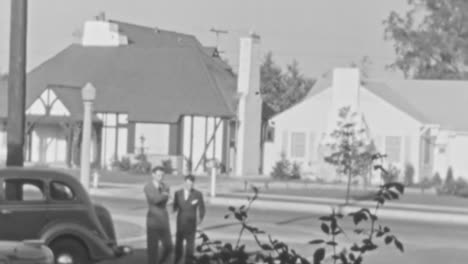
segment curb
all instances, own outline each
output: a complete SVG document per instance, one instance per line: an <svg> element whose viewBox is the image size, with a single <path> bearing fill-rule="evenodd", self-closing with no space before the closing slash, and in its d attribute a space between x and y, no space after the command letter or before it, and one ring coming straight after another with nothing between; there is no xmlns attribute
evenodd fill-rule
<svg viewBox="0 0 468 264"><path fill-rule="evenodd" d="M378 216L385 219L398 220L405 220L423 222L468 225L468 216L465 209L458 213L452 211L447 208L444 210L448 212L436 212L417 210L422 208L412 207L407 207L407 209L393 208L385 208L379 209ZM335 208L344 214L361 209L363 207L368 207L370 204L357 203L356 205L346 206L314 203L314 200L309 203L305 203L288 201L269 201L260 199L255 201L251 208L262 210L273 210L295 212L304 212L322 214L328 214ZM145 200L143 193L132 195L125 195L119 190L113 192L97 189L91 189L89 194L93 197L120 198L141 201ZM211 197L206 194L206 202L212 205L225 206L240 206L246 203L246 198L226 197Z"/></svg>
<svg viewBox="0 0 468 264"><path fill-rule="evenodd" d="M464 214L468 214L468 209L464 207L448 206L433 205L431 206L422 204L406 203L402 203L398 204L394 203L390 203L385 208L389 209L390 208L397 210L399 209L404 210L411 210L426 211L436 213L445 213ZM276 199L284 201L297 202L306 202L318 204L343 204L343 199L330 198L322 197L309 197L289 195L261 194L261 199ZM350 199L352 200L354 205L362 207L368 207L366 206L374 207L376 202L368 201L362 201ZM249 193L221 193L220 191L219 195L224 196L230 197L241 198L246 197Z"/></svg>
<svg viewBox="0 0 468 264"><path fill-rule="evenodd" d="M407 210L383 209L379 209L378 215L380 218L394 220L405 220L423 222L468 225L468 215L456 214L421 212ZM357 206L338 206L314 204L306 204L277 201L267 201L257 200L252 205L252 209L267 210L273 210L297 212L303 212L323 214L329 214L334 208L343 214L347 214L351 212L356 211L362 208ZM246 203L245 199L210 197L208 201L212 205L235 206L240 206Z"/></svg>

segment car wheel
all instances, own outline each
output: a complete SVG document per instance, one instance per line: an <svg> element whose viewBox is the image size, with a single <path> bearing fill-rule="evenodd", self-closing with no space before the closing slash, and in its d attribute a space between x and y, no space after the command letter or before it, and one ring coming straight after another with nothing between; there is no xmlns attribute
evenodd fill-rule
<svg viewBox="0 0 468 264"><path fill-rule="evenodd" d="M67 239L60 239L51 243L50 247L54 254L55 264L92 264L88 256L87 249L79 242L73 239Z"/></svg>

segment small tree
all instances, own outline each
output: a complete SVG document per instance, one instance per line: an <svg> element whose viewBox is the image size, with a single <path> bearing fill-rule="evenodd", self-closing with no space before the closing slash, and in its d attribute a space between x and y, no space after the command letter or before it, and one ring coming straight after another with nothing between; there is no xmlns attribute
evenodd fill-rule
<svg viewBox="0 0 468 264"><path fill-rule="evenodd" d="M280 160L276 162L275 167L274 165L273 170L271 173L271 177L274 179L281 179L281 180L289 178L291 174L291 164L289 160L287 159L285 154L283 153L281 154L281 158Z"/></svg>
<svg viewBox="0 0 468 264"><path fill-rule="evenodd" d="M292 166L290 178L293 179L300 179L301 177L301 165L299 163L295 162L294 162Z"/></svg>
<svg viewBox="0 0 468 264"><path fill-rule="evenodd" d="M448 185L453 183L454 181L453 171L452 167L449 167L446 174L445 184Z"/></svg>
<svg viewBox="0 0 468 264"><path fill-rule="evenodd" d="M442 179L439 173L440 172L436 172L433 177L432 181L432 185L435 186L440 187L442 184Z"/></svg>
<svg viewBox="0 0 468 264"><path fill-rule="evenodd" d="M404 183L406 186L410 186L414 184L414 177L415 171L414 167L411 163L407 163L405 164L404 177Z"/></svg>
<svg viewBox="0 0 468 264"><path fill-rule="evenodd" d="M347 181L346 204L349 202L350 188L351 182L353 178L359 175L366 175L371 168L372 164L372 159L374 148L373 142L365 142L365 129L359 129L355 120L357 113L352 113L349 106L340 109L337 127L330 135L333 139L332 143L327 144L332 153L324 158L326 162L335 166L338 174L341 174L347 176Z"/></svg>

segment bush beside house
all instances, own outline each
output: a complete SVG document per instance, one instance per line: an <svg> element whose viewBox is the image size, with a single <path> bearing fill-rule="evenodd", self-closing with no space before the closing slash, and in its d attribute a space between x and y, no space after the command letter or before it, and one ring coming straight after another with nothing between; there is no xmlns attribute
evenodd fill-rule
<svg viewBox="0 0 468 264"><path fill-rule="evenodd" d="M285 154L283 153L280 160L276 162L275 167L274 165L273 170L270 175L273 179L278 180L285 180L300 179L301 177L301 169L300 164L296 163L297 162L292 163L287 159Z"/></svg>

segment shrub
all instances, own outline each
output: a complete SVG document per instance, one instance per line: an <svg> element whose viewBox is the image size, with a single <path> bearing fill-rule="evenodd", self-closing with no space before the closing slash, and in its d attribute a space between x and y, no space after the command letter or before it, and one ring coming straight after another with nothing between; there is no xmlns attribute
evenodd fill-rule
<svg viewBox="0 0 468 264"><path fill-rule="evenodd" d="M439 173L437 172L436 172L433 177L432 180L432 184L433 186L437 186L437 187L441 186L443 182Z"/></svg>
<svg viewBox="0 0 468 264"><path fill-rule="evenodd" d="M117 170L124 171L129 171L131 168L131 163L130 158L126 157L122 157L121 160L115 159L112 162L112 168L119 169Z"/></svg>
<svg viewBox="0 0 468 264"><path fill-rule="evenodd" d="M151 172L152 165L147 159L147 158L146 154L142 153L140 154L138 154L135 158L137 161L137 163L132 166L131 171L132 173L139 174L147 174Z"/></svg>
<svg viewBox="0 0 468 264"><path fill-rule="evenodd" d="M407 163L405 164L404 177L404 184L407 186L412 186L414 183L414 177L415 171L414 167L411 163Z"/></svg>
<svg viewBox="0 0 468 264"><path fill-rule="evenodd" d="M449 167L447 171L446 177L445 180L445 185L449 185L453 184L454 180L453 171L452 167Z"/></svg>
<svg viewBox="0 0 468 264"><path fill-rule="evenodd" d="M162 168L163 166L164 173L168 174L172 174L174 171L174 169L172 165L172 160L170 159L166 159L168 160L163 160L161 163Z"/></svg>
<svg viewBox="0 0 468 264"><path fill-rule="evenodd" d="M282 154L280 160L276 162L275 167L274 165L273 170L271 173L271 177L274 179L278 179L282 180L287 179L290 177L291 173L291 165L290 161L286 158L285 154Z"/></svg>
<svg viewBox="0 0 468 264"><path fill-rule="evenodd" d="M294 162L292 168L291 172L290 179L300 179L301 177L301 167L299 163Z"/></svg>

